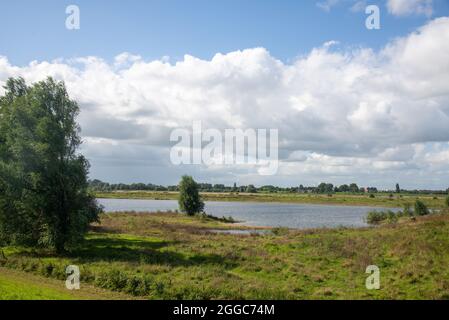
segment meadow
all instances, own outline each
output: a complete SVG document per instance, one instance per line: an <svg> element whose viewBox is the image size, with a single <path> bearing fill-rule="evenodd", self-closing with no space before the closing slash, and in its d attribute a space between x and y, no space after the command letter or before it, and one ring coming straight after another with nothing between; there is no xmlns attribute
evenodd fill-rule
<svg viewBox="0 0 449 320"><path fill-rule="evenodd" d="M398 222L374 227L354 229L349 228L300 230L277 228L266 234L254 234L242 235L214 233L210 230L245 229L244 226L219 221L205 217L190 217L176 213L139 213L127 212L101 215L101 224L93 224L85 241L65 255L56 255L49 250L14 247L3 247L4 257L0 256L0 298L71 299L110 298L131 299L449 299L449 217L448 213L412 218L401 218ZM79 265L81 272L81 290L72 293L64 288L66 265ZM375 264L381 269L381 290L366 290L366 266ZM36 285L51 281L51 286L42 288ZM28 281L36 286L23 287Z"/></svg>

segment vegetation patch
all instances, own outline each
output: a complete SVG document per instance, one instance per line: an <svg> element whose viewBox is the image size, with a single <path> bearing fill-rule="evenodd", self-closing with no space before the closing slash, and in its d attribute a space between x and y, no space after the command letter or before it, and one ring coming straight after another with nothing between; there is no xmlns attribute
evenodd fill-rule
<svg viewBox="0 0 449 320"><path fill-rule="evenodd" d="M374 228L353 229L349 228L300 230L278 229L266 234L235 235L231 234L213 234L206 232L208 228L233 229L237 226L210 219L173 213L167 214L118 213L101 215L101 224L94 224L85 241L76 248L63 255L57 255L48 250L17 247L3 247L5 258L0 263L3 267L24 271L30 274L61 280L65 279L65 267L70 264L79 265L81 274L81 283L104 290L118 292L130 297L149 299L437 299L449 297L449 273L446 268L449 263L449 214L441 213L400 220L395 224L387 224ZM381 269L381 289L369 291L365 287L366 267L373 264Z"/></svg>

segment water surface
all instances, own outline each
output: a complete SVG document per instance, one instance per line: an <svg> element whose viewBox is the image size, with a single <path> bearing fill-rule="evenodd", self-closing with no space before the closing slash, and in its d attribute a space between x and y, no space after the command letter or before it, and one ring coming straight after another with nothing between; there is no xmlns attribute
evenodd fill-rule
<svg viewBox="0 0 449 320"><path fill-rule="evenodd" d="M239 221L244 221L244 225L250 226L285 227L302 229L309 228L329 227L329 228L342 226L351 227L362 227L367 225L364 219L369 211L374 210L384 210L385 208L362 206L347 206L325 205L274 203L246 202L206 202L205 209L207 213L219 217L226 216L230 216ZM173 211L178 209L178 203L174 200L147 200L125 199L98 199L107 212L127 211L146 212L166 211L171 210Z"/></svg>

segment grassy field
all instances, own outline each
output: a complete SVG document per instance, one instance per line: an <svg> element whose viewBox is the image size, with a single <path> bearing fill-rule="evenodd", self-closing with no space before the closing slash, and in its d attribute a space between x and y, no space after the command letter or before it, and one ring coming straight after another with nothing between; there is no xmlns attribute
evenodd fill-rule
<svg viewBox="0 0 449 320"><path fill-rule="evenodd" d="M449 214L435 215L415 219L403 218L400 223L372 228L303 230L274 229L270 234L235 235L210 233L210 229L234 229L235 225L227 224L209 219L185 216L173 213L144 214L126 213L103 214L101 225L94 225L85 242L66 256L56 256L49 251L12 247L2 248L7 258L0 260L0 299L11 298L36 298L61 299L97 297L95 292L78 297L64 289L65 269L69 264L79 265L81 272L81 285L98 291L98 297L107 298L104 292L117 291L125 297L152 299L394 299L449 299ZM381 290L369 290L365 289L366 266L376 264L381 270ZM41 286L48 281L34 281L35 277L51 277L58 288ZM17 270L17 276L4 270Z"/></svg>
<svg viewBox="0 0 449 320"><path fill-rule="evenodd" d="M422 195L400 194L393 194L392 198L389 194L381 193L375 194L373 198L366 194L347 194L339 193L330 195L316 194L272 193L257 193L253 194L247 193L201 193L202 198L206 201L232 201L265 202L278 202L293 203L316 204L343 205L377 206L380 207L402 207L407 203L413 205L416 200L420 199L428 206L432 208L443 206L446 195ZM143 191L118 191L114 192L96 192L96 198L133 199L173 200L178 200L178 192Z"/></svg>

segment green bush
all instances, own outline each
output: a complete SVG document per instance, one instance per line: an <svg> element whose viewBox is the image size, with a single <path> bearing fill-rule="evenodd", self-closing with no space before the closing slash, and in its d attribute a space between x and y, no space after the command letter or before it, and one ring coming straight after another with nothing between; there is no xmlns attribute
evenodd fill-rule
<svg viewBox="0 0 449 320"><path fill-rule="evenodd" d="M411 207L410 204L406 203L408 204L404 204L403 215L404 216L408 216L410 217L414 215L412 209L411 211Z"/></svg>
<svg viewBox="0 0 449 320"><path fill-rule="evenodd" d="M386 221L389 223L393 223L397 222L398 218L399 218L400 214L396 214L396 213L390 210L386 211L371 211L367 214L366 221L369 224L375 225L380 223Z"/></svg>
<svg viewBox="0 0 449 320"><path fill-rule="evenodd" d="M102 288L111 290L116 291L122 291L127 285L127 275L123 272L119 270L112 270L107 272L103 272L98 275L95 280L95 285L96 285Z"/></svg>
<svg viewBox="0 0 449 320"><path fill-rule="evenodd" d="M449 207L449 194L445 199L445 203L446 207Z"/></svg>
<svg viewBox="0 0 449 320"><path fill-rule="evenodd" d="M389 209L386 213L387 219L386 219L388 223L396 223L398 221L399 215L394 212L390 210Z"/></svg>
<svg viewBox="0 0 449 320"><path fill-rule="evenodd" d="M429 214L429 210L425 204L420 200L416 200L415 205L415 215L420 216L424 216Z"/></svg>
<svg viewBox="0 0 449 320"><path fill-rule="evenodd" d="M366 220L368 224L378 224L383 221L387 218L385 213L384 212L374 211L370 211L367 215Z"/></svg>

